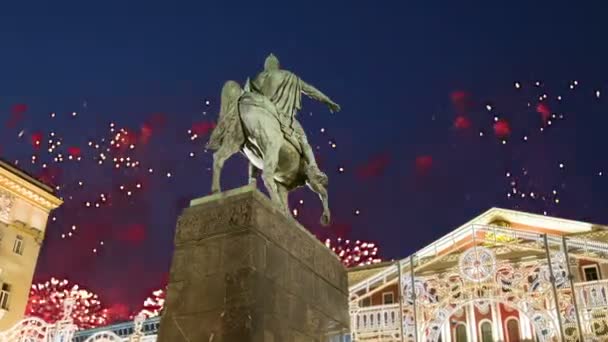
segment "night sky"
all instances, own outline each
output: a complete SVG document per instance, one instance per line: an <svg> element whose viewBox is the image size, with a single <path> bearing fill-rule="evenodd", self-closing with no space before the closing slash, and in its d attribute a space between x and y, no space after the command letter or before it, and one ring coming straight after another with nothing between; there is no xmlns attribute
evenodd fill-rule
<svg viewBox="0 0 608 342"><path fill-rule="evenodd" d="M290 196L301 222L320 237L342 237L376 242L384 259L404 257L493 206L503 207L607 224L608 165L605 138L608 121L608 57L606 8L556 1L467 6L464 2L444 1L417 7L405 1L208 2L124 1L119 4L82 2L62 5L56 2L3 6L1 12L0 155L59 188L66 204L52 215L34 281L65 277L97 293L105 305L137 310L150 291L164 286L169 268L176 217L189 200L209 193L211 156L202 149L217 116L221 86L228 79L242 81L260 72L267 53L274 52L286 67L342 105L342 112L333 115L322 105L306 100L300 117L321 164L330 177L330 201L334 223L330 228L319 227L320 202L305 188ZM237 155L225 165L224 189L246 184L246 163ZM120 146L109 146L121 129Z"/></svg>

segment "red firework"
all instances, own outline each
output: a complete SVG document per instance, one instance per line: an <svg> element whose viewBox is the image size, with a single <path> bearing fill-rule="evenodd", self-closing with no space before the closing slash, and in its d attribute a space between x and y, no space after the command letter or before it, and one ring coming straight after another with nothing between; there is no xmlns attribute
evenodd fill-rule
<svg viewBox="0 0 608 342"><path fill-rule="evenodd" d="M511 128L509 124L506 120L502 119L495 122L494 127L493 125L495 135L499 138L507 138L511 133Z"/></svg>
<svg viewBox="0 0 608 342"><path fill-rule="evenodd" d="M471 97L469 93L461 90L456 90L458 91L453 91L450 95L451 101L454 108L458 113L466 113L472 106L472 102Z"/></svg>
<svg viewBox="0 0 608 342"><path fill-rule="evenodd" d="M19 122L23 120L25 113L28 109L28 106L25 104L16 104L12 106L11 110L11 114L9 119L6 123L7 128L14 128Z"/></svg>
<svg viewBox="0 0 608 342"><path fill-rule="evenodd" d="M424 174L428 173L431 169L433 165L433 160L432 156L426 155L422 155L424 156L418 156L415 161L415 163L416 171L420 174Z"/></svg>
<svg viewBox="0 0 608 342"><path fill-rule="evenodd" d="M199 135L197 136L205 135L211 132L216 125L214 122L208 121L203 121L199 122L193 123L191 130L193 134Z"/></svg>
<svg viewBox="0 0 608 342"><path fill-rule="evenodd" d="M454 121L454 128L458 129L459 130L465 130L471 127L471 121L466 117L462 115L458 116L457 116Z"/></svg>
<svg viewBox="0 0 608 342"><path fill-rule="evenodd" d="M81 150L79 147L73 146L68 148L68 152L69 156L74 157L80 157L81 155Z"/></svg>
<svg viewBox="0 0 608 342"><path fill-rule="evenodd" d="M379 263L383 260L378 255L378 246L374 243L357 240L355 241L339 238L334 241L327 239L325 241L325 245L338 255L343 264L347 267L359 266Z"/></svg>
<svg viewBox="0 0 608 342"><path fill-rule="evenodd" d="M378 155L373 156L368 162L358 167L356 172L357 176L361 179L365 179L376 178L382 175L390 163L391 159L389 153L383 153Z"/></svg>
<svg viewBox="0 0 608 342"><path fill-rule="evenodd" d="M546 124L549 119L551 115L551 111L549 107L546 103L539 103L536 108L536 110L541 116L543 123L545 123Z"/></svg>
<svg viewBox="0 0 608 342"><path fill-rule="evenodd" d="M32 145L36 151L37 150L40 149L41 144L43 136L42 132L36 131L38 132L33 132L31 136L31 141Z"/></svg>
<svg viewBox="0 0 608 342"><path fill-rule="evenodd" d="M64 302L67 298L73 298L75 301L72 317L76 325L81 329L89 329L105 325L108 323L106 310L102 306L97 295L81 288L77 284L72 285L66 280L59 280L52 278L44 283L32 285L26 309L26 315L38 317L49 323L54 323L63 318Z"/></svg>

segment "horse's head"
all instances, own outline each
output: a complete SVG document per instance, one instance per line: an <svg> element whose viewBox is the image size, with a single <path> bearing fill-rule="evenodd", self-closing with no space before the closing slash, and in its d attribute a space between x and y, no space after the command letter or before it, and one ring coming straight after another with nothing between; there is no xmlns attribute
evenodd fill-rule
<svg viewBox="0 0 608 342"><path fill-rule="evenodd" d="M234 81L227 81L222 88L220 110L216 126L211 133L209 140L205 147L208 149L215 150L219 149L223 142L225 135L229 130L229 128L235 121L231 119L237 114L237 103L243 91L238 83Z"/></svg>
<svg viewBox="0 0 608 342"><path fill-rule="evenodd" d="M221 107L220 116L230 112L230 111L236 104L236 102L242 94L243 90L239 84L235 81L229 80L224 85L222 89L221 98Z"/></svg>

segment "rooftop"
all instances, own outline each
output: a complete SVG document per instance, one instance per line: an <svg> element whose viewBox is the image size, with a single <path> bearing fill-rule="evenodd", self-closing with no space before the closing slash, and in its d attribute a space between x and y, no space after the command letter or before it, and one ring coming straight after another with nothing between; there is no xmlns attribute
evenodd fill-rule
<svg viewBox="0 0 608 342"><path fill-rule="evenodd" d="M0 167L8 171L22 179L34 185L48 193L54 196L54 191L52 186L44 183L35 177L21 169L17 167L12 163L9 162L4 159L0 158Z"/></svg>
<svg viewBox="0 0 608 342"><path fill-rule="evenodd" d="M379 263L348 268L347 270L348 274L348 281L349 285L352 285L358 283L364 279L368 278L380 272L386 268L394 264L396 261L387 261L385 262Z"/></svg>

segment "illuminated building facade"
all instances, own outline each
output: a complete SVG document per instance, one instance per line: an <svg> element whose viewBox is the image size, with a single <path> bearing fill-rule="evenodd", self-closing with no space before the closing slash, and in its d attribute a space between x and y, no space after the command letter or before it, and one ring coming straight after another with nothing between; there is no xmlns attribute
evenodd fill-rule
<svg viewBox="0 0 608 342"><path fill-rule="evenodd" d="M396 262L351 269L349 273L352 340L358 341L440 341L444 342L537 341L608 341L608 227L508 210L494 208L477 217L409 257Z"/></svg>
<svg viewBox="0 0 608 342"><path fill-rule="evenodd" d="M383 341L387 342L420 341L445 342L544 341L608 341L608 238L608 227L509 210L494 208L475 218L407 258L393 262L353 268L349 269L351 330L349 335L339 337L340 341ZM118 325L77 332L74 336L74 342L88 342L104 334L115 336L113 341L128 340L137 323L123 323ZM156 317L145 321L146 329L140 329L145 336L145 341L155 341L160 320Z"/></svg>
<svg viewBox="0 0 608 342"><path fill-rule="evenodd" d="M23 318L35 268L41 245L44 239L47 222L50 211L56 208L62 203L60 199L54 196L51 188L11 165L0 160L0 331L10 328Z"/></svg>
<svg viewBox="0 0 608 342"><path fill-rule="evenodd" d="M122 340L127 340L136 333L136 329L137 321L130 321L127 322L116 324L110 326L78 331L74 335L72 342L86 342L93 340L94 336L98 336L104 333L110 333L118 337ZM160 323L160 316L150 318L146 319L142 322L140 330L143 336L139 342L152 342L156 341L156 335L157 335Z"/></svg>

